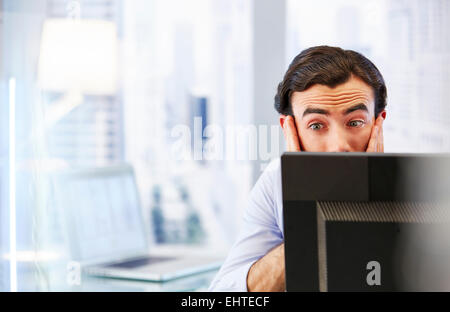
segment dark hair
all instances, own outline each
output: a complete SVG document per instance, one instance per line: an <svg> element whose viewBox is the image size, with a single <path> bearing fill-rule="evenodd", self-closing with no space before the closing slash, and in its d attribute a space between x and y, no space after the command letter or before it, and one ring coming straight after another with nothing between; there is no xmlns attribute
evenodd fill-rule
<svg viewBox="0 0 450 312"><path fill-rule="evenodd" d="M385 108L386 104L387 93L385 83L381 74L375 65L365 57L359 53L351 50L344 50L338 47L322 46L317 46L306 49L296 56L290 65L282 81L278 86L277 93L275 97L275 109L281 114L288 115L292 115L292 109L290 101L293 91L304 91L313 85L320 84L333 88L348 81L352 74L358 77L373 88L375 101L375 118Z"/></svg>

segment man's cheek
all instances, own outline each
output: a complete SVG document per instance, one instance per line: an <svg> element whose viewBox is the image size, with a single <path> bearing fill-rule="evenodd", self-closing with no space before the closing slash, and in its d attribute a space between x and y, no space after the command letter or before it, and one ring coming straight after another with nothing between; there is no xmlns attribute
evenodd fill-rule
<svg viewBox="0 0 450 312"><path fill-rule="evenodd" d="M302 138L302 134L299 133L298 137L299 139L300 150L302 151L306 151L303 136Z"/></svg>
<svg viewBox="0 0 450 312"><path fill-rule="evenodd" d="M316 135L316 136L303 133L299 135L301 148L302 151L311 152L321 152L326 151L325 146L326 145L324 142L323 138Z"/></svg>
<svg viewBox="0 0 450 312"><path fill-rule="evenodd" d="M372 128L368 128L362 133L361 133L357 139L358 143L356 144L359 146L358 151L366 151L367 148L371 137Z"/></svg>
<svg viewBox="0 0 450 312"><path fill-rule="evenodd" d="M309 143L309 139L307 134L300 132L299 135L299 140L300 146L302 151L309 151L308 149L310 148Z"/></svg>

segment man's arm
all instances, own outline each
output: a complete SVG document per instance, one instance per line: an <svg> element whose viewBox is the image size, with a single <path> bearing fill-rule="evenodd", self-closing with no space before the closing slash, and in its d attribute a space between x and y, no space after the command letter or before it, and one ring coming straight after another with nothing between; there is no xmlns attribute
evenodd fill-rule
<svg viewBox="0 0 450 312"><path fill-rule="evenodd" d="M274 292L281 291L285 291L285 268L284 247L284 243L282 243L269 252L252 265L248 273L247 280L247 285L248 291L254 292L267 291ZM280 124L283 130L285 137L288 151L301 151L301 145L295 124L295 119L291 116L283 116L280 117Z"/></svg>
<svg viewBox="0 0 450 312"><path fill-rule="evenodd" d="M261 292L268 291L272 292L285 291L285 269L284 246L284 242L273 249L266 255L253 264L250 269L247 278L247 285L248 291L255 292Z"/></svg>
<svg viewBox="0 0 450 312"><path fill-rule="evenodd" d="M209 291L248 291L248 286L247 279L251 267L257 262L270 253L278 246L283 243L283 236L280 221L282 209L277 203L277 199L280 198L281 184L280 159L277 159L269 164L251 191L247 207L244 212L242 226L239 237L231 249L223 265L209 287Z"/></svg>

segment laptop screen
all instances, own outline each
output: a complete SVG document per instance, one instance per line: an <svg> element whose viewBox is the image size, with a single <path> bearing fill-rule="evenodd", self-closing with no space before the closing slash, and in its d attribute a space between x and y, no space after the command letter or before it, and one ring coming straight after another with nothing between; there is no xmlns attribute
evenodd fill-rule
<svg viewBox="0 0 450 312"><path fill-rule="evenodd" d="M64 181L61 186L61 199L65 217L73 260L84 262L94 262L95 260L112 261L129 256L146 253L147 241L143 218L133 172L130 166L117 168L96 169L64 175Z"/></svg>

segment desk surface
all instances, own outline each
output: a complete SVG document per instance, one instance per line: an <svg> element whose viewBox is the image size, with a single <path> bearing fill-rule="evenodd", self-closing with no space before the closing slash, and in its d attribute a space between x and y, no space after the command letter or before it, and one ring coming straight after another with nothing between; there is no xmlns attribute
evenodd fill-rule
<svg viewBox="0 0 450 312"><path fill-rule="evenodd" d="M55 269L51 271L39 272L33 269L23 267L18 269L18 290L31 292L40 291L73 292L176 292L185 291L189 292L202 291L207 291L210 284L217 273L218 269L205 272L184 277L165 282L152 282L131 280L99 277L92 276L82 273L79 285L70 285L66 280L63 271Z"/></svg>
<svg viewBox="0 0 450 312"><path fill-rule="evenodd" d="M35 262L17 262L17 286L19 291L28 291L32 292L37 291L84 292L154 292L207 291L210 284L217 273L218 269L208 271L179 278L165 282L154 282L111 278L97 277L82 273L80 277L80 283L68 283L69 275L67 267L67 260L59 259L57 260L37 263ZM205 251L200 248L187 248L177 247L175 252L173 246L157 247L152 249L154 255L184 255L188 253L193 256L198 255L198 256L205 255ZM221 252L216 256L225 259L225 253ZM216 253L209 250L208 255ZM10 265L7 263L3 262L6 268Z"/></svg>
<svg viewBox="0 0 450 312"><path fill-rule="evenodd" d="M83 275L81 284L78 286L67 287L67 291L83 291L92 292L101 291L112 292L116 291L123 292L172 292L189 291L187 292L196 291L207 291L208 288L218 270L214 270L181 278L166 282L155 282L135 281L118 279L95 277Z"/></svg>

